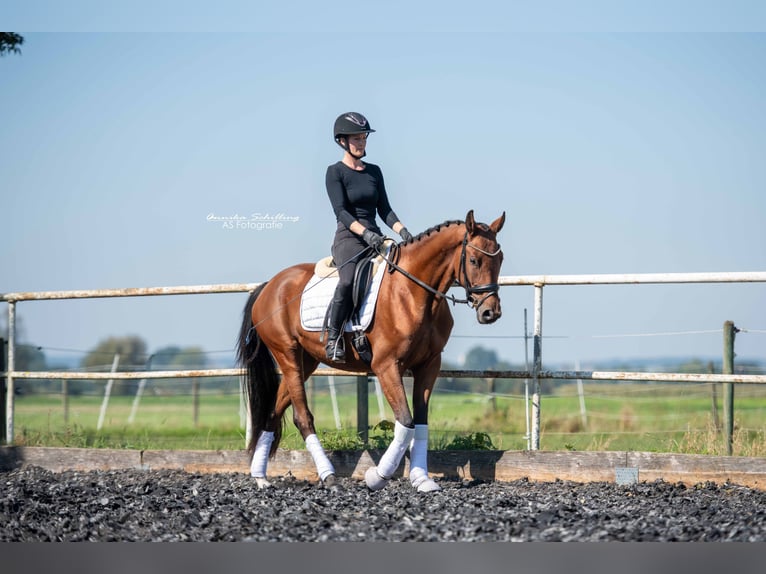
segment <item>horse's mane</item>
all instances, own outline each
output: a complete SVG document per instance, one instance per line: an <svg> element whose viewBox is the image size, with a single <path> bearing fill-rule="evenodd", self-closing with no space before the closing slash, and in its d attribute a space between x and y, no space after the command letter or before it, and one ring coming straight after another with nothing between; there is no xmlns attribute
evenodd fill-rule
<svg viewBox="0 0 766 574"><path fill-rule="evenodd" d="M433 233L438 232L444 227L448 227L451 225L461 225L465 223L464 221L460 220L446 220L446 221L431 227L413 237L411 241L403 243L406 244L413 243L421 240L429 236Z"/></svg>

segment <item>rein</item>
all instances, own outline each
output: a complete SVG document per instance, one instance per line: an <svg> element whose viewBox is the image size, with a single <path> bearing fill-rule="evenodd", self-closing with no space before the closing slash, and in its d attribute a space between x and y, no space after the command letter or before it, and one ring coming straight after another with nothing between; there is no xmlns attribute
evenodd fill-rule
<svg viewBox="0 0 766 574"><path fill-rule="evenodd" d="M467 246L491 257L497 256L501 250L500 244L495 252L488 252L468 242L468 233L466 231L462 244L459 275L461 271L465 282L465 286L456 279L455 284L464 288L466 292L466 299L460 299L432 287L397 264L401 252L397 243L393 243L391 251L394 255L390 258L382 253L378 253L389 267L389 272L397 271L430 293L450 301L455 305L459 303L475 308L482 304L489 297L498 292L499 288L497 283L491 283L475 286L471 285L467 273L465 263ZM285 307L302 297L302 293L297 295L278 307L256 324L251 326L246 336L245 343L249 344L251 338L257 327ZM373 249L372 247L367 247L337 267L342 267L355 260L362 254ZM482 299L477 302L473 294L488 293ZM331 276L321 278L314 287ZM338 273L336 269L331 275Z"/></svg>
<svg viewBox="0 0 766 574"><path fill-rule="evenodd" d="M473 308L477 308L489 297L497 294L499 287L497 283L491 283L475 286L471 285L470 281L467 275L466 267L465 263L467 247L470 247L482 253L491 257L497 256L501 250L500 244L495 252L488 252L468 242L468 232L466 232L463 239L460 261L460 269L458 273L463 275L465 284L460 283L456 278L455 283L465 289L466 295L466 299L460 299L436 289L416 277L383 254L380 255L389 266L389 271L396 270L409 279L426 290L435 295L451 301L454 305L458 303L467 305ZM486 292L486 296L482 298L477 302L473 295ZM399 250L397 245L395 258L398 262L399 254Z"/></svg>

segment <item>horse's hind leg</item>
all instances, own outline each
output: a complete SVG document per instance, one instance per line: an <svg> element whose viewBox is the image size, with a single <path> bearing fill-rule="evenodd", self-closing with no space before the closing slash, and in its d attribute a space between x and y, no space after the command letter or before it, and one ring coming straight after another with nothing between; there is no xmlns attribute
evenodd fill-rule
<svg viewBox="0 0 766 574"><path fill-rule="evenodd" d="M276 357L282 368L283 374L282 384L287 390L293 409L293 422L301 434L316 466L319 478L327 487L334 483L335 470L333 465L327 456L316 433L313 415L309 408L305 388L305 382L309 375L315 370L318 363L315 359L310 358L304 354L294 361L292 354L288 365ZM302 352L297 350L296 355Z"/></svg>
<svg viewBox="0 0 766 574"><path fill-rule="evenodd" d="M255 478L258 489L269 488L271 484L267 479L267 468L268 460L275 435L276 426L281 424L283 414L290 404L290 398L288 390L285 385L280 385L278 391L274 411L270 416L266 427L261 433L257 441L250 468L251 476Z"/></svg>

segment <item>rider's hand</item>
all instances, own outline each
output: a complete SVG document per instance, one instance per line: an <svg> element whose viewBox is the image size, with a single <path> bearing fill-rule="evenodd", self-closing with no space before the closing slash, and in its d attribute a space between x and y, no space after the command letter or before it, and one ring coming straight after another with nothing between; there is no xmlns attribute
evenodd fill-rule
<svg viewBox="0 0 766 574"><path fill-rule="evenodd" d="M404 242L408 242L412 240L413 238L412 234L410 233L406 227L402 227L399 232L399 234Z"/></svg>
<svg viewBox="0 0 766 574"><path fill-rule="evenodd" d="M375 250L379 252L384 242L384 237L377 233L366 228L362 235L362 239L371 247Z"/></svg>

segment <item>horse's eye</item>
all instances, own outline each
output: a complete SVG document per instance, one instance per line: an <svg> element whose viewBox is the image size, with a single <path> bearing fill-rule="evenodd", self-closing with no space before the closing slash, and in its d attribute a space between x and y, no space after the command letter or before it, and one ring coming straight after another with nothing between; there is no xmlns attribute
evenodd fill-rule
<svg viewBox="0 0 766 574"><path fill-rule="evenodd" d="M476 266L478 266L478 262L475 257L470 257L470 261L471 265Z"/></svg>

